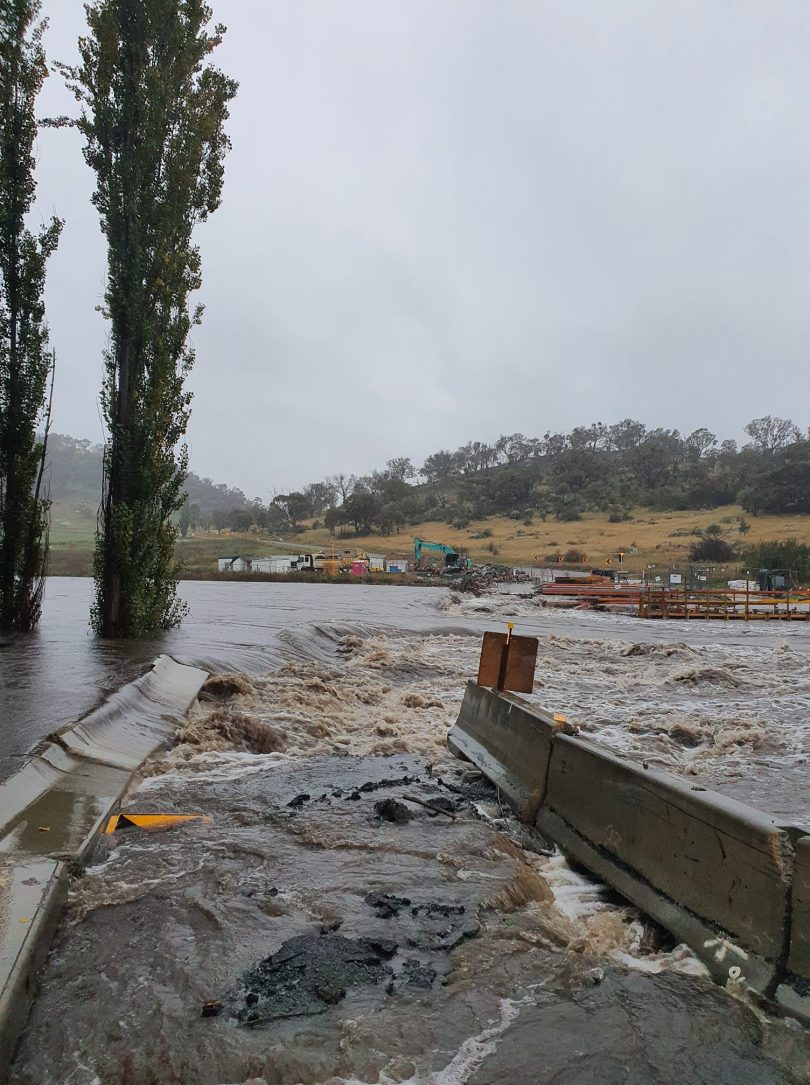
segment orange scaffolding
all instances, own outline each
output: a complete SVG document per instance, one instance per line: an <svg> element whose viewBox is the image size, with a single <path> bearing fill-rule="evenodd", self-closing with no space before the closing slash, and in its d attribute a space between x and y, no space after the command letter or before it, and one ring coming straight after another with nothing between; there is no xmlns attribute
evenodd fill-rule
<svg viewBox="0 0 810 1085"><path fill-rule="evenodd" d="M763 620L810 621L810 590L803 589L780 592L751 591L728 589L663 588L647 585L640 594L638 614L642 618L736 620Z"/></svg>

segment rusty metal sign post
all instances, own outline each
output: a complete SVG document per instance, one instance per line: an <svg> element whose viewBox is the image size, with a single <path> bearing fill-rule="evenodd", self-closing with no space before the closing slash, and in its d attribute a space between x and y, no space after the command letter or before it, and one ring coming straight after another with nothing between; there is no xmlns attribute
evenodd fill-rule
<svg viewBox="0 0 810 1085"><path fill-rule="evenodd" d="M508 633L485 632L482 647L477 681L479 685L497 690L524 693L533 693L534 675L539 642L537 638L513 635L514 622L507 624Z"/></svg>

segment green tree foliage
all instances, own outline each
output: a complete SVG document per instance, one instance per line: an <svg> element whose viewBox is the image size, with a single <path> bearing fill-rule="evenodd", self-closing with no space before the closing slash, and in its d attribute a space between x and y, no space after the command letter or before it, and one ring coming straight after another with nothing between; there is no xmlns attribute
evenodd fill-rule
<svg viewBox="0 0 810 1085"><path fill-rule="evenodd" d="M189 295L201 285L200 253L192 241L193 229L219 206L228 141L223 128L237 84L207 61L225 32L221 25L210 30L211 10L203 0L96 0L86 6L90 34L79 41L81 65L65 71L83 110L77 125L86 139L85 158L97 176L94 200L108 244L108 276L105 297L111 342L105 357L102 408L109 435L104 458L105 485L95 559L96 595L92 618L97 634L107 636L136 636L178 624L184 613L176 593L178 569L172 553L177 531L172 518L183 504L188 451L180 444L187 427L191 398L184 385L195 355L186 343L191 326L201 320L201 308L190 311Z"/></svg>
<svg viewBox="0 0 810 1085"><path fill-rule="evenodd" d="M6 0L0 7L0 630L30 631L39 622L47 552L48 502L42 486L46 439L50 421L49 386L52 390L53 356L49 349L43 297L47 259L57 247L62 224L55 218L34 234L25 225L35 195L34 146L37 133L35 102L47 72L42 42L43 23L37 24L40 8L39 0ZM38 428L44 427L45 439L38 438Z"/></svg>
<svg viewBox="0 0 810 1085"><path fill-rule="evenodd" d="M313 514L311 500L306 494L299 491L294 491L288 494L281 494L276 496L271 503L272 507L283 515L283 520L289 527L296 528L300 522Z"/></svg>
<svg viewBox="0 0 810 1085"><path fill-rule="evenodd" d="M745 562L752 572L762 568L773 570L786 570L794 574L801 583L806 583L810 578L810 545L798 542L794 537L782 540L763 542L748 549L745 554Z"/></svg>
<svg viewBox="0 0 810 1085"><path fill-rule="evenodd" d="M790 420L767 415L761 418L754 419L745 426L745 432L752 438L751 447L758 451L769 453L782 449L801 438L801 433L797 426Z"/></svg>
<svg viewBox="0 0 810 1085"><path fill-rule="evenodd" d="M796 441L781 448L767 451L758 463L753 464L749 476L749 483L739 495L744 508L755 515L762 513L810 513L810 440Z"/></svg>
<svg viewBox="0 0 810 1085"><path fill-rule="evenodd" d="M179 519L178 521L180 534L182 538L186 538L191 525L191 508L187 497L179 511Z"/></svg>

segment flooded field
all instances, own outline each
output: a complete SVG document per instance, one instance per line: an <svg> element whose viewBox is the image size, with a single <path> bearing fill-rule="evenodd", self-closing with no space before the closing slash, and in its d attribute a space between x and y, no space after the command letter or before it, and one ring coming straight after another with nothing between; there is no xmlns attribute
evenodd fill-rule
<svg viewBox="0 0 810 1085"><path fill-rule="evenodd" d="M156 834L126 829L104 838L92 866L72 884L68 915L55 945L15 1066L14 1085L160 1085L177 1082L197 1085L482 1085L486 1083L790 1083L810 1080L810 1036L794 1024L778 1022L713 985L691 952L599 884L571 868L546 840L514 821L482 776L447 755L445 739L478 656L479 637L468 632L363 632L356 627L290 631L279 636L286 657L272 671L224 674L210 679L172 750L149 764L129 812L201 813L211 819ZM598 730L604 740L660 762L739 785L746 758L798 757L793 739L768 746L751 720L775 700L772 684L743 720L729 704L761 665L735 644L716 649L604 639L577 640L565 626L541 641L536 699L562 705L572 721ZM653 706L658 690L659 712L623 723L622 706ZM758 646L764 659L786 649Z"/></svg>

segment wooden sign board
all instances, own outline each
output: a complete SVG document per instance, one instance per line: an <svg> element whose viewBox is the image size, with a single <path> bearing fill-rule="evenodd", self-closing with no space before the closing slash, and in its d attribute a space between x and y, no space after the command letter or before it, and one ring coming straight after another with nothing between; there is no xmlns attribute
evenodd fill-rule
<svg viewBox="0 0 810 1085"><path fill-rule="evenodd" d="M538 638L512 635L507 641L507 633L485 632L483 641L477 683L484 687L521 693L532 693L538 646Z"/></svg>

